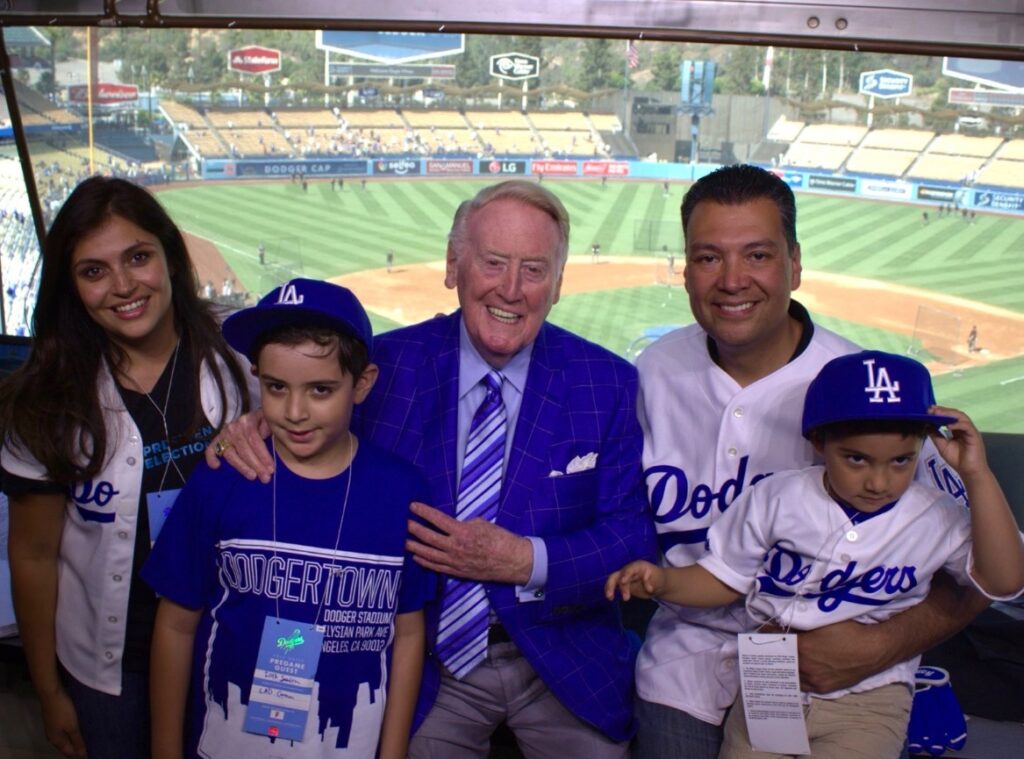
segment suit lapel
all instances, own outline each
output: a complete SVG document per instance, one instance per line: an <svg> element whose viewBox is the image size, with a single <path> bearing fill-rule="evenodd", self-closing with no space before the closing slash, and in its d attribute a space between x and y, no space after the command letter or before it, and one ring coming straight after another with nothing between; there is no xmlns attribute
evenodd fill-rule
<svg viewBox="0 0 1024 759"><path fill-rule="evenodd" d="M550 472L549 452L555 433L554 425L560 417L559 410L567 390L562 364L558 357L557 337L545 323L535 341L503 485L502 498L497 519L498 524L519 533L530 526L523 523L532 492L540 485Z"/></svg>
<svg viewBox="0 0 1024 759"><path fill-rule="evenodd" d="M433 374L432 391L419 396L423 423L419 428L425 431L425 438L423 442L423 471L430 476L433 492L444 495L444 501L432 505L454 516L456 496L455 486L457 453L457 426L459 359L459 319L458 314L448 318L445 332L437 343L441 346L440 352L427 357L423 369L428 374Z"/></svg>

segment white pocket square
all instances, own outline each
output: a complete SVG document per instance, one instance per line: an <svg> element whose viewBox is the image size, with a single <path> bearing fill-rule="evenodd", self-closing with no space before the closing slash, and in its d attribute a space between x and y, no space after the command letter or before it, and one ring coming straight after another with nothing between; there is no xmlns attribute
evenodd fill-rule
<svg viewBox="0 0 1024 759"><path fill-rule="evenodd" d="M595 468L598 456L598 452L591 452L584 455L575 457L567 464L565 472L567 475L589 470Z"/></svg>

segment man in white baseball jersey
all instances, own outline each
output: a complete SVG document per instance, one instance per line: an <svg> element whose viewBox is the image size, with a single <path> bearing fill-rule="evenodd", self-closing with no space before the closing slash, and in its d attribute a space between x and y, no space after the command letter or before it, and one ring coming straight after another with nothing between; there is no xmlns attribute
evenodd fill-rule
<svg viewBox="0 0 1024 759"><path fill-rule="evenodd" d="M744 489L776 471L808 467L815 462L813 447L800 435L800 414L807 385L829 359L859 350L853 343L812 323L806 309L789 297L800 284L801 254L796 235L796 208L792 191L780 178L758 167L744 165L724 167L693 184L683 201L682 216L686 244L684 277L696 323L668 334L643 352L637 362L640 373L640 414L645 437L643 460L648 492L666 565L687 567L705 554L706 531ZM661 757L716 757L721 739L721 723L738 690L734 634L742 630L746 619L742 604L710 610L661 605L651 621L637 664L637 755L649 759ZM986 603L979 594L961 592L948 583L939 583L921 605L851 636L848 621L800 636L800 666L805 689L825 693L846 686L922 652L960 629ZM929 445L922 453L918 476L962 499L963 485Z"/></svg>
<svg viewBox="0 0 1024 759"><path fill-rule="evenodd" d="M708 550L695 565L662 568L644 561L633 562L609 577L605 589L610 601L616 592L688 606L718 606L745 597L750 629L765 623L803 632L844 620L879 623L924 600L934 574L940 568L993 598L1010 599L1024 589L1024 546L1005 497L986 460L983 439L963 411L936 406L927 368L906 356L866 350L830 360L808 387L801 430L824 460L824 465L778 473L746 491L708 531ZM807 732L814 757L897 757L903 749L919 657L914 656L850 686L820 695L803 694ZM972 505L969 511L947 494L913 481L917 459L928 437L964 478ZM770 756L754 750L743 719L743 703L739 699L728 717L720 759Z"/></svg>

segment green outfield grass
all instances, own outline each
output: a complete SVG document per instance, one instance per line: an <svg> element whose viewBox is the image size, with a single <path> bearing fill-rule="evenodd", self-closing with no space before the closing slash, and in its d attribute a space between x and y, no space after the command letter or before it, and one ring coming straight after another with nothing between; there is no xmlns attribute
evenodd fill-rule
<svg viewBox="0 0 1024 759"><path fill-rule="evenodd" d="M274 277L300 275L319 279L382 266L388 250L394 250L397 265L437 260L444 255L447 230L457 205L489 183L490 179L452 181L369 181L365 191L350 180L343 191L332 191L329 183L311 183L307 193L291 182L211 184L161 191L160 199L183 228L216 243L248 291L259 294L275 285ZM923 224L919 206L800 194L798 198L798 226L805 268L872 278L914 286L1024 312L1024 219L978 214L974 223L930 213L930 223ZM659 228L656 253L663 243L680 256L679 204L686 185L675 184L666 198L660 182L545 181L562 198L573 220L570 255L588 255L593 242L599 243L603 254L650 255L650 250L634 250L638 226ZM564 296L552 313L552 320L624 355L643 346L644 331L693 321L682 289L653 285ZM1024 378L1024 357L942 376L935 382L940 400L969 410L983 429L1024 433ZM815 314L816 321L865 346L898 352L907 349L907 336ZM255 251L263 240L270 267L259 267ZM399 325L372 314L376 331Z"/></svg>

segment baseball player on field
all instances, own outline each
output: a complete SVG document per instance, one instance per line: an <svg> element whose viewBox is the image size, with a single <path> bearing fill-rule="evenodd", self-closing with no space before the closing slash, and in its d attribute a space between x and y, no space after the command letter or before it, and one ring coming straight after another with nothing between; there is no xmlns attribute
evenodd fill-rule
<svg viewBox="0 0 1024 759"><path fill-rule="evenodd" d="M625 600L635 595L685 606L707 607L729 604L745 596L751 631L764 624L802 632L845 620L871 623L883 621L925 599L934 573L941 567L963 584L972 583L989 598L1010 599L1024 591L1024 547L1009 506L988 464L981 436L964 412L935 406L928 369L912 359L873 350L832 359L808 387L801 429L825 464L777 473L756 488L748 488L708 530L708 549L695 565L664 568L639 560L610 575L605 588L610 601L618 588ZM845 688L819 695L803 694L811 752L814 757L897 757L903 749L919 657L914 656ZM946 493L913 481L915 466L927 435L963 478L971 504L970 511ZM726 722L721 758L783 756L755 751L747 732L742 699L737 701Z"/></svg>
<svg viewBox="0 0 1024 759"><path fill-rule="evenodd" d="M817 462L813 446L801 435L800 416L807 385L830 359L860 350L855 344L812 323L806 309L789 296L800 285L801 253L796 237L796 211L793 193L780 177L752 165L726 166L698 180L687 193L681 208L685 240L685 284L696 323L667 334L639 356L641 423L645 434L643 466L665 566L694 565L706 552L707 531L741 493L774 472L804 468ZM651 621L636 665L639 731L633 750L646 759L665 757L716 757L721 743L721 723L738 690L735 634L745 629L747 616L741 603L722 608L697 609L661 604ZM863 628L854 620L824 627L799 637L800 676L805 690L822 693L841 689L915 656L961 629L988 602L982 595L945 580L937 581L926 601L882 623ZM926 440L918 460L916 478L964 501L963 483Z"/></svg>

